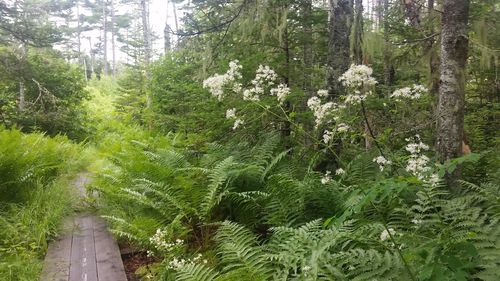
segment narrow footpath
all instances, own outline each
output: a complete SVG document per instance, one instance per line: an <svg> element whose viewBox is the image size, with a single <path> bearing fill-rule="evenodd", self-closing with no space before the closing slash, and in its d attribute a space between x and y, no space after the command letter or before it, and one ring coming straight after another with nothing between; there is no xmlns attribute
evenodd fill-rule
<svg viewBox="0 0 500 281"><path fill-rule="evenodd" d="M45 258L44 267L40 281L127 281L119 249L117 243L108 230L105 221L101 218L89 213L80 213L71 218L68 218L59 237L50 244ZM90 180L87 174L81 172L75 182L75 186L78 190L79 196L85 196L85 186Z"/></svg>

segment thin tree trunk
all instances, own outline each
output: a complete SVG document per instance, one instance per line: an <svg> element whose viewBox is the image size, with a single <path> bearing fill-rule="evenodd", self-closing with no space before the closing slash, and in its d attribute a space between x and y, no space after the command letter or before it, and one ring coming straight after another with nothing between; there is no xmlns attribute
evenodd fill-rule
<svg viewBox="0 0 500 281"><path fill-rule="evenodd" d="M78 53L78 57L81 58L81 27L80 16L79 1L77 0L76 3L76 7L77 25L77 43Z"/></svg>
<svg viewBox="0 0 500 281"><path fill-rule="evenodd" d="M329 0L330 9L329 28L328 60L327 63L327 87L330 97L337 97L343 94L344 90L338 79L349 67L350 55L350 25L352 18L352 8L353 3L349 0Z"/></svg>
<svg viewBox="0 0 500 281"><path fill-rule="evenodd" d="M149 81L150 79L150 72L149 68L151 57L151 43L149 27L148 14L148 5L147 0L141 0L141 6L142 20L143 30L144 52L144 64L146 76L146 80ZM147 94L146 105L149 109L152 105L152 98L150 94Z"/></svg>
<svg viewBox="0 0 500 281"><path fill-rule="evenodd" d="M172 1L173 11L174 18L175 24L175 33L178 34L179 30L177 14L176 6L174 1ZM174 45L174 47L177 46L178 42L178 35L176 35Z"/></svg>
<svg viewBox="0 0 500 281"><path fill-rule="evenodd" d="M24 79L21 75L20 77L19 86L19 99L18 108L21 113L25 110L25 84ZM25 43L23 42L20 47L20 65L23 70L25 66L25 62L27 54L27 47Z"/></svg>
<svg viewBox="0 0 500 281"><path fill-rule="evenodd" d="M170 27L168 23L168 0L167 0L165 4L166 8L166 16L164 32L164 53L167 54L171 49L171 34Z"/></svg>
<svg viewBox="0 0 500 281"><path fill-rule="evenodd" d="M283 39L283 48L285 55L285 72L284 81L286 85L291 88L290 81L290 50L289 39L290 41L288 27L287 25L284 30ZM284 127L283 125L282 135L284 143L286 148L290 147L289 137L291 134L291 125L289 121L284 121ZM287 115L290 112L291 106L290 102L286 101L284 105L284 109Z"/></svg>
<svg viewBox="0 0 500 281"><path fill-rule="evenodd" d="M302 4L303 20L303 64L304 68L303 75L303 89L307 98L312 97L312 85L311 76L313 60L312 41L313 41L312 34L312 18L311 20L312 12L312 0L304 0Z"/></svg>
<svg viewBox="0 0 500 281"><path fill-rule="evenodd" d="M389 38L389 23L388 19L389 15L389 0L384 0L383 7L383 24L384 32L383 30L384 42L383 60L384 62L384 85L391 86L394 82L394 68L391 62L391 46Z"/></svg>
<svg viewBox="0 0 500 281"><path fill-rule="evenodd" d="M462 142L464 134L464 111L465 89L465 76L466 62L468 54L468 28L469 0L443 0L441 51L441 65L439 99L437 113L438 122L437 135L437 151L441 162L457 157L462 156ZM445 180L453 191L457 192L459 189L457 182L460 176L460 166L455 171L446 175Z"/></svg>
<svg viewBox="0 0 500 281"><path fill-rule="evenodd" d="M115 17L114 0L111 0L111 6L110 4L111 12L111 31L112 39L111 37L112 49L112 74L114 78L116 75L116 53L115 38L116 34L115 25Z"/></svg>
<svg viewBox="0 0 500 281"><path fill-rule="evenodd" d="M107 76L109 71L108 68L107 49L107 20L106 5L106 1L103 1L102 13L103 21L103 72L104 76Z"/></svg>

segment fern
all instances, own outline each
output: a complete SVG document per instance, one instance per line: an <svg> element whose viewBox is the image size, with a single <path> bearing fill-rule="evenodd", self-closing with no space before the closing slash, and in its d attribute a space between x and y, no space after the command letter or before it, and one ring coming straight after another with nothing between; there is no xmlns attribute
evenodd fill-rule
<svg viewBox="0 0 500 281"><path fill-rule="evenodd" d="M217 251L222 265L222 272L225 273L231 271L244 269L255 280L268 280L271 274L272 269L264 258L264 253L262 249L259 245L256 236L244 227L233 222L225 221L216 234L215 239L218 243Z"/></svg>
<svg viewBox="0 0 500 281"><path fill-rule="evenodd" d="M201 264L194 263L192 264L188 264L179 268L176 272L176 279L174 280L181 281L211 281L216 280L218 273L206 266Z"/></svg>

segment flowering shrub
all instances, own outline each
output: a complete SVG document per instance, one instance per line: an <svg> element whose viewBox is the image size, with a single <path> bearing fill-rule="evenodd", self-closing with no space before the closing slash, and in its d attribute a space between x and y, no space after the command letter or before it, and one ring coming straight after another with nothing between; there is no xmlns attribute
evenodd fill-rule
<svg viewBox="0 0 500 281"><path fill-rule="evenodd" d="M377 82L373 76L373 70L365 65L352 65L349 69L338 79L346 89L346 94L343 98L343 102L339 103L328 100L329 94L327 90L321 89L317 91L316 95L307 99L307 106L311 111L314 117L315 129L323 128L321 137L316 143L323 143L328 148L332 145L335 138L340 138L351 133L356 133L356 128L352 128L346 117L352 116L353 112L350 108L356 110L357 106L372 96ZM256 75L247 87L240 81L242 77L240 71L242 67L236 60L229 63L229 70L223 75L215 75L205 80L203 84L220 102L226 96L226 92L231 92L242 100L259 104L261 109L269 111L274 106L281 107L286 100L290 93L290 88L285 84L281 83L277 84L277 73L268 66L260 65L256 71ZM421 152L430 149L416 135L414 143L407 144L406 149L410 154L405 170L419 179L431 184L436 184L439 180L436 174L430 174L432 168L428 166L430 159ZM424 86L415 84L411 87L406 87L394 91L389 97L399 101L404 98L414 100L419 98L428 91ZM226 119L233 120L232 130L240 129L245 123L244 118L245 114L233 107L226 110ZM380 171L385 171L389 165L393 164L392 160L386 158L380 150L381 155L373 158L373 162L377 164ZM325 174L320 181L325 184L331 181L331 172L327 170ZM265 96L272 96L276 97L274 104L267 104L261 99ZM334 174L339 175L346 172L339 168ZM282 109L273 115L287 113ZM287 115L280 117L290 122ZM362 113L366 114L363 103L363 109ZM365 123L368 121L364 115ZM362 134L367 134L365 130Z"/></svg>

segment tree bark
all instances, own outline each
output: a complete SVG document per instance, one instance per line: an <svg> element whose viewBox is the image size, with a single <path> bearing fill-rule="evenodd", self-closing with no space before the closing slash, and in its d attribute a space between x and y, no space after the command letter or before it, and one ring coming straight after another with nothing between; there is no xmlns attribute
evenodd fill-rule
<svg viewBox="0 0 500 281"><path fill-rule="evenodd" d="M464 111L465 89L465 74L466 62L468 54L468 38L467 29L469 9L469 0L443 0L441 51L441 64L439 98L437 113L438 122L437 141L437 151L441 162L458 157L462 155L462 143L464 132ZM446 175L445 180L453 191L457 192L459 188L457 182L460 175L460 166L455 171Z"/></svg>
<svg viewBox="0 0 500 281"><path fill-rule="evenodd" d="M437 48L437 44L435 38L429 39L427 48L429 53L429 64L431 85L430 88L430 93L437 95L439 91L439 68L440 60ZM435 0L428 0L428 19L430 23L430 28L429 35L433 35L435 31L434 26L435 13L434 8Z"/></svg>
<svg viewBox="0 0 500 281"><path fill-rule="evenodd" d="M416 4L414 0L403 0L403 3L405 8L406 16L409 21L411 26L415 27L419 26L421 21L420 14L420 7L417 2Z"/></svg>
<svg viewBox="0 0 500 281"><path fill-rule="evenodd" d="M329 92L330 97L337 97L343 94L344 90L338 79L349 67L350 55L350 39L353 4L351 0L329 0L330 11L329 22L329 37L328 50L327 73L327 89Z"/></svg>
<svg viewBox="0 0 500 281"><path fill-rule="evenodd" d="M352 34L353 38L352 43L352 62L356 64L362 64L363 62L362 44L363 28L363 5L362 0L355 0L355 15L353 19L353 30Z"/></svg>
<svg viewBox="0 0 500 281"><path fill-rule="evenodd" d="M384 49L383 53L384 71L384 84L388 86L392 85L394 82L394 68L391 62L391 47L389 35L389 22L388 18L389 14L389 0L384 0L383 7L383 23Z"/></svg>
<svg viewBox="0 0 500 281"><path fill-rule="evenodd" d="M302 22L303 26L303 64L304 68L303 75L303 89L307 98L311 97L313 93L312 86L311 76L313 61L312 40L312 18L311 20L312 12L312 0L303 0L302 5L303 18Z"/></svg>

